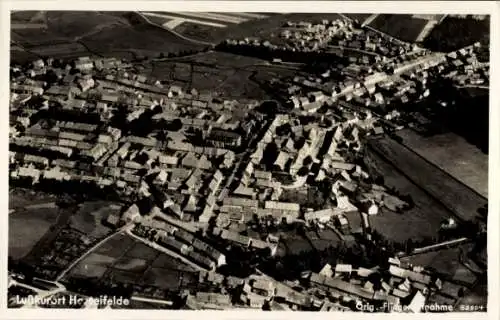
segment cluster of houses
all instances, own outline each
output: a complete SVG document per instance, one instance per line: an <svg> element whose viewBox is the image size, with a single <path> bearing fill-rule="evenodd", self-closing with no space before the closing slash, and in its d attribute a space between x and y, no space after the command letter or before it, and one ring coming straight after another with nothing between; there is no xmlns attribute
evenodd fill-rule
<svg viewBox="0 0 500 320"><path fill-rule="evenodd" d="M351 20L344 19L329 20L325 19L319 22L298 21L300 22L289 21L282 26L279 33L279 37L275 38L271 36L271 40L265 40L257 38L245 38L240 40L230 39L226 40L226 45L235 46L242 46L263 47L271 51L313 52L318 51L335 53L361 63L364 59L368 63L412 53L421 50L415 45L399 41L395 41L390 37L376 32L367 28L357 28Z"/></svg>
<svg viewBox="0 0 500 320"><path fill-rule="evenodd" d="M215 197L225 176L221 171L232 168L236 154L246 139L254 133L263 118L251 110L259 104L255 101L226 100L192 90L189 94L176 85L165 86L136 73L119 60L83 57L65 65L57 64L52 60L36 60L28 70L15 67L13 71L10 102L10 175L12 180L29 185L46 183L80 187L90 185L99 189L112 190L126 196L152 197L161 209L167 211L180 219L196 219L207 223L215 206ZM146 127L146 132L132 133L129 128L135 126L142 130ZM50 78L48 74L55 74L55 79ZM123 117L120 124L117 117Z"/></svg>
<svg viewBox="0 0 500 320"><path fill-rule="evenodd" d="M396 258L389 258L387 269L381 270L379 268L369 269L361 267L355 268L349 264L338 264L333 267L329 264L325 265L319 273L310 273L309 280L317 297L327 297L332 302L347 306L354 302L354 305L369 305L378 306L376 311L382 311L391 309L417 313L422 312L425 302L431 293L442 289L443 282L439 278L434 276L423 268L418 266L405 266ZM368 308L359 311L375 311Z"/></svg>
<svg viewBox="0 0 500 320"><path fill-rule="evenodd" d="M439 66L440 70L445 78L450 78L458 85L463 86L467 85L474 86L482 86L486 87L489 86L489 63L479 61L478 56L479 52L483 49L480 43L478 42L473 45L448 53L446 57L447 61L446 65Z"/></svg>

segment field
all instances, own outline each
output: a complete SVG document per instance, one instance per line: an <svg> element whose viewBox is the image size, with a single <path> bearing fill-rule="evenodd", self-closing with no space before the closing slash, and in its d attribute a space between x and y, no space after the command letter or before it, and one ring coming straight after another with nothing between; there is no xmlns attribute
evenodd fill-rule
<svg viewBox="0 0 500 320"><path fill-rule="evenodd" d="M57 209L52 210L42 209L36 210L29 210L22 212L16 212L10 215L9 216L9 256L15 259L20 259L30 252L35 245L49 229L51 225L55 222L59 214L59 210Z"/></svg>
<svg viewBox="0 0 500 320"><path fill-rule="evenodd" d="M363 23L366 19L370 17L373 14L355 13L347 13L345 14L344 15L352 19L357 20L358 20L359 23Z"/></svg>
<svg viewBox="0 0 500 320"><path fill-rule="evenodd" d="M114 258L108 256L97 253L92 253L85 258L82 262L78 263L75 267L71 272L72 275L80 276L84 276L90 278L100 278L106 271L108 266L114 262Z"/></svg>
<svg viewBox="0 0 500 320"><path fill-rule="evenodd" d="M8 243L9 256L15 259L19 259L28 254L35 245L47 232L52 225L56 223L61 212L58 207L54 204L54 197L46 194L32 192L21 189L14 189L9 194L9 210L13 210L8 217L8 232L9 245Z"/></svg>
<svg viewBox="0 0 500 320"><path fill-rule="evenodd" d="M452 212L463 220L472 219L478 215L477 210L485 205L488 201L454 178L409 149L389 138L370 140L370 147L375 149L379 153L383 155L386 159L390 163L409 179L418 186L425 190L428 194L448 208Z"/></svg>
<svg viewBox="0 0 500 320"><path fill-rule="evenodd" d="M483 153L478 149L466 141L461 137L453 133L448 133L436 135L429 137L424 137L411 130L400 130L397 135L403 138L403 144L426 159L473 189L487 199L488 193L488 155Z"/></svg>
<svg viewBox="0 0 500 320"><path fill-rule="evenodd" d="M125 235L120 234L111 238L80 262L70 272L68 277L95 277L103 280L107 279L111 279L115 282L146 284L162 287L166 289L177 289L179 286L179 279L183 277L189 278L189 274L195 272L192 268L175 259Z"/></svg>
<svg viewBox="0 0 500 320"><path fill-rule="evenodd" d="M489 29L490 21L489 17L484 20L478 20L471 18L460 18L447 16L444 20L431 31L424 41L424 46L429 49L435 51L449 52L472 44L478 41L480 41L488 47L490 40L490 31Z"/></svg>
<svg viewBox="0 0 500 320"><path fill-rule="evenodd" d="M423 266L432 268L446 275L450 281L457 281L467 283L471 285L476 281L476 276L461 263L459 258L460 250L466 251L470 249L470 245L465 245L461 247L445 249L433 252L411 256L405 258L401 258L402 262L406 262L415 265Z"/></svg>
<svg viewBox="0 0 500 320"><path fill-rule="evenodd" d="M378 30L390 35L400 40L412 42L416 40L428 22L428 20L413 17L412 15L398 14L381 14L376 17L369 25L371 27Z"/></svg>
<svg viewBox="0 0 500 320"><path fill-rule="evenodd" d="M409 194L415 203L415 207L401 214L385 209L381 209L378 215L370 216L369 219L372 228L380 232L391 241L402 242L409 239L413 240L436 236L442 220L450 216L450 212L409 180L405 176L398 172L396 168L372 151L368 151L369 153L364 159L370 162L369 166L373 168L384 177L385 186L394 187L402 194Z"/></svg>
<svg viewBox="0 0 500 320"><path fill-rule="evenodd" d="M117 213L121 210L121 205L111 203L104 201L93 201L91 202L85 202L81 204L78 210L70 219L71 226L76 229L94 238L102 238L111 230L102 224L102 221L106 219L110 213L114 212Z"/></svg>
<svg viewBox="0 0 500 320"><path fill-rule="evenodd" d="M132 14L116 12L81 11L48 11L44 15L48 28L37 29L29 28L16 28L11 30L12 40L31 51L40 55L59 57L73 57L79 55L107 55L111 53L121 57L128 52L128 54L156 57L161 53L178 53L182 51L197 50L204 47L183 39L158 27L150 26ZM15 13L12 17L12 23L26 23L30 15Z"/></svg>
<svg viewBox="0 0 500 320"><path fill-rule="evenodd" d="M269 99L268 93L260 87L260 81L277 78L296 73L298 71L284 68L277 68L267 64L263 60L221 52L207 52L188 57L171 59L163 61L155 61L145 67L142 73L152 78L174 82L188 91L195 87L200 92L211 92L226 97L256 99Z"/></svg>

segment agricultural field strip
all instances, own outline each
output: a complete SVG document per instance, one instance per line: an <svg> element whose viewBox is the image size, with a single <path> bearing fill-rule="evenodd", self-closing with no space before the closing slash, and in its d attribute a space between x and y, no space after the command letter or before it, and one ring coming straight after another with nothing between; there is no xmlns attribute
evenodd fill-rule
<svg viewBox="0 0 500 320"><path fill-rule="evenodd" d="M161 25L164 27L170 29L174 29L183 23L184 21L180 19L176 19L169 21Z"/></svg>
<svg viewBox="0 0 500 320"><path fill-rule="evenodd" d="M379 14L373 14L367 18L362 24L362 26L368 25L374 20L378 17Z"/></svg>
<svg viewBox="0 0 500 320"><path fill-rule="evenodd" d="M432 30L434 27L434 26L438 24L438 22L434 20L429 20L420 33L417 37L415 41L418 42L422 42L426 37Z"/></svg>
<svg viewBox="0 0 500 320"><path fill-rule="evenodd" d="M12 23L11 26L11 30L28 29L43 29L47 28L47 25L43 23Z"/></svg>
<svg viewBox="0 0 500 320"><path fill-rule="evenodd" d="M486 203L486 199L447 173L426 160L416 153L392 140L374 140L372 144L388 161L392 163L418 185L423 188L447 207L459 217L465 220L473 218L477 209ZM430 183L429 178L443 183L436 184Z"/></svg>
<svg viewBox="0 0 500 320"><path fill-rule="evenodd" d="M264 19L269 17L266 15L254 13L240 12L223 12L224 15L237 16L242 17L246 17L254 19Z"/></svg>
<svg viewBox="0 0 500 320"><path fill-rule="evenodd" d="M228 23L232 23L237 24L248 21L249 19L247 18L231 16L226 15L217 13L192 12L179 12L175 14L183 15L189 17L199 18L204 19L213 20Z"/></svg>
<svg viewBox="0 0 500 320"><path fill-rule="evenodd" d="M142 12L143 15L147 16L158 17L162 17L168 19L173 20L177 19L183 22L189 22L197 24L212 26L213 27L224 28L227 26L226 25L218 23L213 22L187 18L179 18L179 17L166 14L160 14L148 12Z"/></svg>

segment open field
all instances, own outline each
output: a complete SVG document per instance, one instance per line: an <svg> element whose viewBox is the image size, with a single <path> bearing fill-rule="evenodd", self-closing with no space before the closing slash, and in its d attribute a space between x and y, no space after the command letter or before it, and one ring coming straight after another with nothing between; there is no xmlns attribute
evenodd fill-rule
<svg viewBox="0 0 500 320"><path fill-rule="evenodd" d="M14 23L28 22L43 21L44 14L41 13L43 12L37 11L33 11L28 10L24 11L12 11L11 16L11 22Z"/></svg>
<svg viewBox="0 0 500 320"><path fill-rule="evenodd" d="M267 75L269 72L269 68L258 66L263 63L262 60L234 55L220 52L208 52L191 57L175 59L175 61L161 61L153 62L152 67L148 67L143 71L151 77L161 80L173 81L177 83L187 91L194 87L200 92L207 91L227 97L257 99L268 99L268 94L258 86L260 85L252 81L252 76L256 74L266 74L267 79L275 75Z"/></svg>
<svg viewBox="0 0 500 320"><path fill-rule="evenodd" d="M56 221L60 211L57 209L50 210L44 209L36 209L22 212L16 212L10 215L9 216L9 256L15 259L21 258L28 254L35 245Z"/></svg>
<svg viewBox="0 0 500 320"><path fill-rule="evenodd" d="M48 28L53 32L64 37L72 39L79 39L87 35L92 35L114 26L130 26L129 22L125 17L109 14L107 12L91 11L49 11L46 13Z"/></svg>
<svg viewBox="0 0 500 320"><path fill-rule="evenodd" d="M9 194L9 209L13 211L9 215L8 224L9 251L8 255L15 259L19 259L28 254L35 245L49 230L52 225L56 224L61 211L54 203L55 198L48 194L22 189L13 189Z"/></svg>
<svg viewBox="0 0 500 320"><path fill-rule="evenodd" d="M477 278L471 271L461 264L459 259L460 247L456 248L452 248L440 250L438 251L425 253L403 258L401 258L401 262L409 263L434 269L446 275L450 281L458 281L473 285ZM470 245L464 245L462 250L466 251L470 249Z"/></svg>
<svg viewBox="0 0 500 320"><path fill-rule="evenodd" d="M73 57L79 55L100 54L105 55L111 52L121 53L127 51L142 55L155 57L162 53L175 53L188 50L197 50L203 47L192 43L158 27L151 26L139 19L135 19L135 14L128 14L121 12L75 11L50 11L46 13L47 28L39 29L19 29L11 30L13 40L38 54L57 57Z"/></svg>
<svg viewBox="0 0 500 320"><path fill-rule="evenodd" d="M403 144L426 159L476 191L487 199L488 193L488 156L459 136L453 133L448 133L436 135L429 137L424 137L410 129L398 131L398 136L403 137Z"/></svg>
<svg viewBox="0 0 500 320"><path fill-rule="evenodd" d="M134 246L127 251L125 255L128 257L133 258L138 258L143 259L147 261L152 261L157 257L160 252L148 246L141 242L136 242Z"/></svg>
<svg viewBox="0 0 500 320"><path fill-rule="evenodd" d="M179 288L179 281L180 281L179 277L181 273L180 271L176 271L160 268L155 268L153 267L146 272L142 280L146 284L153 285L157 286L172 289L170 290L175 290Z"/></svg>
<svg viewBox="0 0 500 320"><path fill-rule="evenodd" d="M174 258L168 255L164 254L160 254L151 264L152 268L157 268L183 271L192 272L197 271L194 269L190 266L185 264L181 261Z"/></svg>
<svg viewBox="0 0 500 320"><path fill-rule="evenodd" d="M362 23L373 14L357 13L346 13L344 15L354 20L358 20L361 24Z"/></svg>
<svg viewBox="0 0 500 320"><path fill-rule="evenodd" d="M133 239L125 235L120 234L115 236L108 240L93 252L105 255L115 258L121 257L130 248L136 243Z"/></svg>
<svg viewBox="0 0 500 320"><path fill-rule="evenodd" d="M50 194L35 191L26 189L16 188L10 188L9 193L9 209L19 209L27 206L52 202L56 201L58 198Z"/></svg>
<svg viewBox="0 0 500 320"><path fill-rule="evenodd" d="M115 260L113 257L111 257L97 253L92 253L83 260L76 265L71 271L70 275L79 276L84 276L90 278L100 278L105 273L107 269Z"/></svg>
<svg viewBox="0 0 500 320"><path fill-rule="evenodd" d="M478 20L471 18L460 18L447 16L442 22L435 27L433 29L426 38L423 43L427 49L435 51L449 52L472 44L480 40L484 45L489 45L489 41L490 33L489 29L490 21L489 17L484 20Z"/></svg>
<svg viewBox="0 0 500 320"><path fill-rule="evenodd" d="M92 237L97 238L103 237L110 232L110 229L106 227L101 222L106 219L110 213L114 212L117 213L121 210L121 205L107 202L105 201L92 201L90 202L85 202L81 204L79 210L69 219L72 227Z"/></svg>
<svg viewBox="0 0 500 320"><path fill-rule="evenodd" d="M232 34L231 29L240 24L245 24L253 22L259 23L259 20L269 20L270 14L245 13L233 12L229 13L219 12L215 13L211 12L140 12L152 22L157 24L167 29L172 30L189 39L202 42L217 43L223 40ZM274 17L277 15L271 15Z"/></svg>
<svg viewBox="0 0 500 320"><path fill-rule="evenodd" d="M131 258L127 257L123 257L119 259L114 263L113 268L120 270L129 271L135 273L142 273L147 269L149 265L147 261L143 259Z"/></svg>
<svg viewBox="0 0 500 320"><path fill-rule="evenodd" d="M481 196L454 178L409 149L390 138L370 140L370 147L373 148L382 155L409 179L445 206L452 212L463 220L472 219L478 215L477 210L482 207L487 203L486 199Z"/></svg>
<svg viewBox="0 0 500 320"><path fill-rule="evenodd" d="M87 50L84 46L79 43L57 43L59 44L54 44L39 46L30 49L30 51L40 56L65 58L76 57L89 54Z"/></svg>
<svg viewBox="0 0 500 320"><path fill-rule="evenodd" d="M415 204L413 208L401 214L385 209L381 209L378 215L370 216L369 219L372 228L380 232L391 241L402 242L409 239L415 240L423 238L436 236L441 224L442 220L452 215L448 210L414 184L398 171L394 166L389 163L379 155L368 149L368 154L364 157L370 168L382 175L386 186L395 188L402 194L410 194Z"/></svg>
<svg viewBox="0 0 500 320"><path fill-rule="evenodd" d="M369 25L369 26L392 36L398 39L405 41L415 41L428 22L428 20L413 17L412 15L400 14L379 14Z"/></svg>
<svg viewBox="0 0 500 320"><path fill-rule="evenodd" d="M195 271L191 268L180 261L174 258L147 246L141 242L135 240L128 236L120 234L107 241L79 263L70 272L68 276L85 277L95 277L101 279L113 279L114 282L145 284L157 286L166 289L176 289L179 285L180 278L192 279L188 276Z"/></svg>

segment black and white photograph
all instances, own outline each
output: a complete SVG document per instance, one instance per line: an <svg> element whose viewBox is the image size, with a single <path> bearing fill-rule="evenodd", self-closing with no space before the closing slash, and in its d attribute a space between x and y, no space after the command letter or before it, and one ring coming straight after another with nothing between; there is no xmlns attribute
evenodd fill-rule
<svg viewBox="0 0 500 320"><path fill-rule="evenodd" d="M489 291L488 262L488 230L498 233L497 225L488 228L488 200L490 128L490 14L418 13L270 12L262 5L261 10L228 12L218 5L211 10L121 11L118 4L111 10L10 10L9 50L8 132L8 214L7 309L79 309L323 311L362 313L487 313Z"/></svg>

